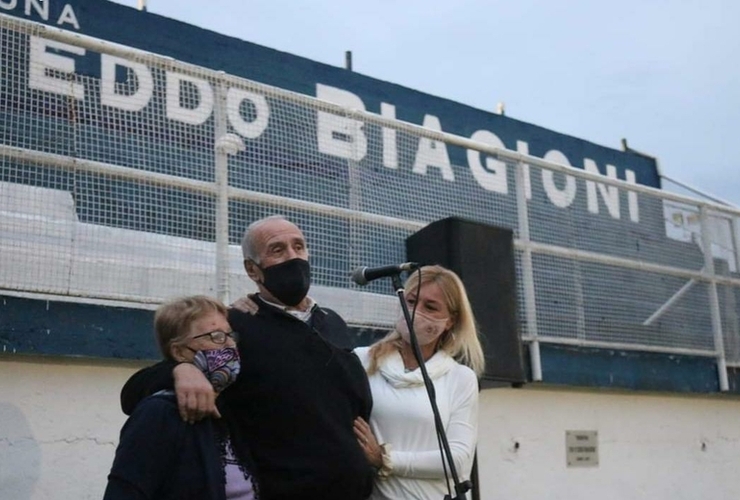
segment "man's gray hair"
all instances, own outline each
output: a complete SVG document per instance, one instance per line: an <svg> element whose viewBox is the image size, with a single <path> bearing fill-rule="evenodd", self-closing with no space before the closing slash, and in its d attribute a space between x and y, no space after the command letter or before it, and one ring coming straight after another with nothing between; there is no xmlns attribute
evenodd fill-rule
<svg viewBox="0 0 740 500"><path fill-rule="evenodd" d="M241 246L244 260L250 260L260 265L260 261L254 238L255 230L262 226L265 223L276 220L283 220L290 222L285 216L277 214L279 215L272 215L258 220L251 223L246 229L241 242Z"/></svg>

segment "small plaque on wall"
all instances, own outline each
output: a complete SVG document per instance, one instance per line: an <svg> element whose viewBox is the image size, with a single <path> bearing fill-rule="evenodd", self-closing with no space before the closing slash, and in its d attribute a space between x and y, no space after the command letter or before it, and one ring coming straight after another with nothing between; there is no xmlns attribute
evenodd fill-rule
<svg viewBox="0 0 740 500"><path fill-rule="evenodd" d="M598 431L566 431L566 462L568 467L595 467L599 465L598 448Z"/></svg>

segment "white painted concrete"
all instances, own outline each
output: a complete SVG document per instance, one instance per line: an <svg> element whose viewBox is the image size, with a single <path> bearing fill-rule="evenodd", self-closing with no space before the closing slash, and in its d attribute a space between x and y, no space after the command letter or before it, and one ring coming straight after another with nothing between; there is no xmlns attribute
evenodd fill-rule
<svg viewBox="0 0 740 500"><path fill-rule="evenodd" d="M176 297L204 293L215 295L216 243L80 222L75 212L72 194L67 191L4 182L0 182L0 281L8 294L57 294L60 301L74 297L119 299L134 302L143 307L141 302L158 303ZM397 297L343 288L315 285L311 289L311 296L321 304L328 304L351 324L390 328L398 316ZM256 285L247 277L243 267L242 251L240 245L229 245L230 295L231 300L257 291Z"/></svg>
<svg viewBox="0 0 740 500"><path fill-rule="evenodd" d="M589 500L732 499L740 497L740 398L720 396L709 397L568 390L530 386L523 389L487 389L481 395L481 434L479 454L482 499L487 500L533 500L546 499ZM124 417L120 411L118 397L121 385L142 364L68 359L50 359L0 355L0 500L99 499L102 495ZM594 468L566 468L565 430L596 430L599 434L599 466Z"/></svg>
<svg viewBox="0 0 740 500"><path fill-rule="evenodd" d="M740 398L721 396L691 396L625 393L528 387L523 389L487 389L481 395L481 431L479 453L482 499L487 500L509 499L528 500L542 499L557 500L661 500L740 499ZM592 468L570 468L566 467L565 430L598 430L599 466Z"/></svg>
<svg viewBox="0 0 740 500"><path fill-rule="evenodd" d="M119 390L125 381L140 365L92 361L69 359L48 359L15 356L0 358L0 499L7 500L98 499L102 497L121 427L125 420L119 405Z"/></svg>

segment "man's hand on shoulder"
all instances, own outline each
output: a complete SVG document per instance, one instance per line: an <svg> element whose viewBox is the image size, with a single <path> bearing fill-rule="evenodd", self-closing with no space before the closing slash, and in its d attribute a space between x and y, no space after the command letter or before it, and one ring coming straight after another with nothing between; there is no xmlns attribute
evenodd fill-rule
<svg viewBox="0 0 740 500"><path fill-rule="evenodd" d="M230 307L245 313L256 315L259 310L259 306L254 300L254 294L248 294L247 296L237 299Z"/></svg>
<svg viewBox="0 0 740 500"><path fill-rule="evenodd" d="M211 384L199 368L189 363L180 363L173 370L174 386L180 414L183 420L192 424L209 416L217 418L221 416L215 404L216 394Z"/></svg>

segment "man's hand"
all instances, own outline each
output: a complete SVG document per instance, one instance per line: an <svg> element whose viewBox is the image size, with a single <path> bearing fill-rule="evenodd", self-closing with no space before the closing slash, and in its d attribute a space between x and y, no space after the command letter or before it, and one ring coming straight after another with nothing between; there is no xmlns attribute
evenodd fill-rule
<svg viewBox="0 0 740 500"><path fill-rule="evenodd" d="M253 315L257 314L259 309L259 305L253 300L254 294L249 294L246 296L238 299L229 306L240 311L246 313Z"/></svg>
<svg viewBox="0 0 740 500"><path fill-rule="evenodd" d="M356 417L353 426L354 433L360 446L371 465L377 468L381 468L383 464L383 448L377 441L370 427L365 420L360 417Z"/></svg>
<svg viewBox="0 0 740 500"><path fill-rule="evenodd" d="M201 420L208 416L220 418L221 416L215 404L216 394L211 383L206 378L204 374L195 365L188 363L181 363L173 369L174 385L180 414L183 420L191 424Z"/></svg>

